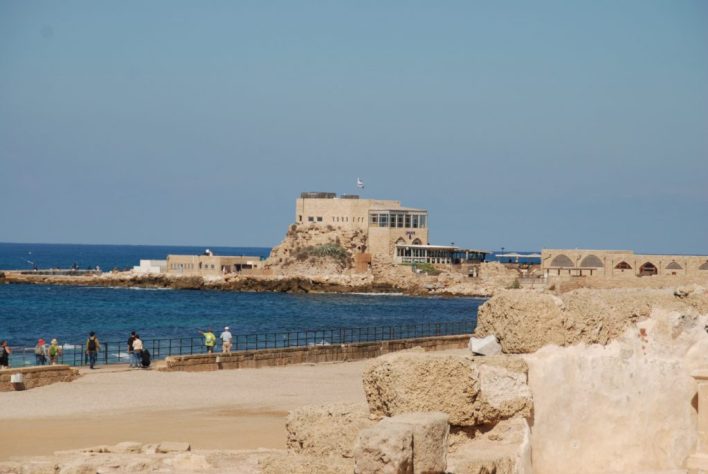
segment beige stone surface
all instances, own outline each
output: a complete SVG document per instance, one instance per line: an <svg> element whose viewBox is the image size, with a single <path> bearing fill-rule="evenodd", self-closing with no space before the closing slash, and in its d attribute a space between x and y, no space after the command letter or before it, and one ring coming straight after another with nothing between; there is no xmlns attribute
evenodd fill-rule
<svg viewBox="0 0 708 474"><path fill-rule="evenodd" d="M448 471L457 474L532 474L531 456L530 428L525 418L514 418L499 423L490 429L488 427L457 429L451 434L450 443L450 452L448 456Z"/></svg>
<svg viewBox="0 0 708 474"><path fill-rule="evenodd" d="M631 324L619 338L605 346L580 344L570 347L549 346L525 357L529 366L529 383L534 399L534 418L532 436L534 472L548 474L573 472L582 473L614 472L619 473L681 469L697 443L697 413L693 404L697 386L689 373L708 362L708 334L704 328L708 322L708 316L697 316L684 312L654 309L648 319Z"/></svg>
<svg viewBox="0 0 708 474"><path fill-rule="evenodd" d="M419 412L417 413L408 413L389 418L383 419L379 425L384 427L393 424L405 426L411 430L413 437L412 452L413 474L427 474L444 473L447 469L447 458L449 427L447 414L440 412Z"/></svg>
<svg viewBox="0 0 708 474"><path fill-rule="evenodd" d="M652 307L681 311L688 315L695 316L700 313L708 312L708 294L702 291L694 291L686 296L674 296L674 289L631 289L601 290L579 289L558 296L526 290L510 290L499 293L480 307L475 337L496 334L505 353L526 353L535 351L548 344L569 345L581 342L605 344L621 335L633 323L649 316Z"/></svg>
<svg viewBox="0 0 708 474"><path fill-rule="evenodd" d="M361 430L372 426L376 423L370 419L367 404L339 404L320 406L307 406L291 411L287 418L286 427L288 433L287 442L288 449L295 453L313 456L335 456L351 458L358 433Z"/></svg>
<svg viewBox="0 0 708 474"><path fill-rule="evenodd" d="M409 425L391 423L380 423L375 426L360 431L358 437L354 452L355 468L354 472L358 474L413 474L413 432Z"/></svg>
<svg viewBox="0 0 708 474"><path fill-rule="evenodd" d="M480 424L493 423L505 418L530 415L533 402L525 383L527 366L521 358L509 355L478 357L425 353L413 351L406 351L383 356L371 362L363 375L363 385L371 413L376 416L393 416L409 412L440 411L449 415L450 424L456 426L472 426Z"/></svg>

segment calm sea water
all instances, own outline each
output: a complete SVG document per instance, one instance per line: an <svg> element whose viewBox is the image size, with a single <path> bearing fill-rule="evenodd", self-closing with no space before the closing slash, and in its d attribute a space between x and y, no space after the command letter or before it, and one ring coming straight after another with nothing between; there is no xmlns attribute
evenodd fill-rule
<svg viewBox="0 0 708 474"><path fill-rule="evenodd" d="M365 327L468 320L476 321L477 308L485 300L473 298L432 298L391 295L289 294L89 287L30 285L0 285L0 339L8 339L13 346L32 346L40 336L47 340L57 338L64 343L82 342L89 331L95 331L103 341L123 341L131 330L137 330L144 338L197 337L199 329L212 328L217 331L227 324L236 335L293 330ZM0 244L0 268L18 268L17 262L22 263L20 255L29 254L43 267L66 267L78 260L81 266L99 265L104 268L133 266L141 258L163 258L168 253L193 253L203 251L202 247L110 246L28 244ZM237 248L226 249L212 248L218 254L253 254L260 250L260 255L267 255L269 249Z"/></svg>

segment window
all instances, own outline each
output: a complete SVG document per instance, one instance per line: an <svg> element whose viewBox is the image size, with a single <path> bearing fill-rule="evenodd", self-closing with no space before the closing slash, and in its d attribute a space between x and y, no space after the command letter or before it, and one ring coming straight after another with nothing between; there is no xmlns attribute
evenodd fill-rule
<svg viewBox="0 0 708 474"><path fill-rule="evenodd" d="M319 216L317 218L317 222L321 222L323 221L323 217Z"/></svg>
<svg viewBox="0 0 708 474"><path fill-rule="evenodd" d="M389 222L389 215L387 214L381 214L379 215L380 225L382 227L388 227Z"/></svg>
<svg viewBox="0 0 708 474"><path fill-rule="evenodd" d="M425 215L420 215L419 220L419 227L421 228L425 228L426 226L427 216Z"/></svg>
<svg viewBox="0 0 708 474"><path fill-rule="evenodd" d="M299 222L302 222L303 218L302 220L302 215L297 216L299 217Z"/></svg>
<svg viewBox="0 0 708 474"><path fill-rule="evenodd" d="M419 216L416 214L415 214L411 216L411 227L414 228L418 228L418 220Z"/></svg>
<svg viewBox="0 0 708 474"><path fill-rule="evenodd" d="M314 222L314 217L312 216L308 216L308 222Z"/></svg>
<svg viewBox="0 0 708 474"><path fill-rule="evenodd" d="M411 218L410 214L405 214L405 228L411 228Z"/></svg>

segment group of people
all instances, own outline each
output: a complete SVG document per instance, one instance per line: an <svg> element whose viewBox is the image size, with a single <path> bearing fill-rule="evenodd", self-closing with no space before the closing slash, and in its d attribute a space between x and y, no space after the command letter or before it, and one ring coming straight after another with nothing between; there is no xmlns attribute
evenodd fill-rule
<svg viewBox="0 0 708 474"><path fill-rule="evenodd" d="M222 353L231 353L233 337L228 326L226 326L223 331L219 337L222 342ZM211 329L207 329L206 331L198 331L203 335L204 339L205 346L208 353L214 353L214 347L216 346L217 338Z"/></svg>
<svg viewBox="0 0 708 474"><path fill-rule="evenodd" d="M59 363L62 355L62 347L55 338L51 340L48 346L44 338L39 338L35 346L34 351L37 365L54 365ZM143 342L135 331L132 331L127 342L131 368L144 368L150 366L150 353L144 346ZM101 349L101 343L93 330L85 342L85 360L91 369L94 369ZM222 353L231 353L233 336L227 325L218 338L222 341ZM210 328L205 331L200 331L204 338L204 344L208 353L213 353L217 342L217 337ZM7 342L3 339L0 343L0 368L9 368L9 357L12 351Z"/></svg>

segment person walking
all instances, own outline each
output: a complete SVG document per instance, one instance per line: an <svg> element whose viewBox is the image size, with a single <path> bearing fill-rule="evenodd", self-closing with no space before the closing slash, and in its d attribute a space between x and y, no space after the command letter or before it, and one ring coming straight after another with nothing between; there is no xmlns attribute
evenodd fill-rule
<svg viewBox="0 0 708 474"><path fill-rule="evenodd" d="M0 343L0 369L5 368L9 368L10 364L9 357L12 352L6 340L2 340Z"/></svg>
<svg viewBox="0 0 708 474"><path fill-rule="evenodd" d="M133 343L133 350L135 359L135 363L134 368L142 368L142 353L144 349L143 341L140 338L138 334L134 333L134 338Z"/></svg>
<svg viewBox="0 0 708 474"><path fill-rule="evenodd" d="M138 367L138 359L135 354L134 349L134 342L136 338L136 332L132 331L129 338L127 342L129 359L131 368Z"/></svg>
<svg viewBox="0 0 708 474"><path fill-rule="evenodd" d="M51 339L50 345L48 349L49 359L50 365L56 365L58 362L58 360L62 353L62 350L58 343L57 339Z"/></svg>
<svg viewBox="0 0 708 474"><path fill-rule="evenodd" d="M222 341L222 352L226 354L231 353L232 343L233 336L230 331L228 326L226 326L220 336L220 338Z"/></svg>
<svg viewBox="0 0 708 474"><path fill-rule="evenodd" d="M34 350L36 361L36 365L45 365L47 362L47 352L46 343L44 339L40 338L37 343Z"/></svg>
<svg viewBox="0 0 708 474"><path fill-rule="evenodd" d="M213 353L213 350L216 343L216 337L215 335L210 328L205 332L199 332L203 335L207 353Z"/></svg>
<svg viewBox="0 0 708 474"><path fill-rule="evenodd" d="M86 342L86 355L88 356L90 369L94 369L97 359L98 352L100 351L100 343L98 339L95 334L95 332L91 331L88 338Z"/></svg>

